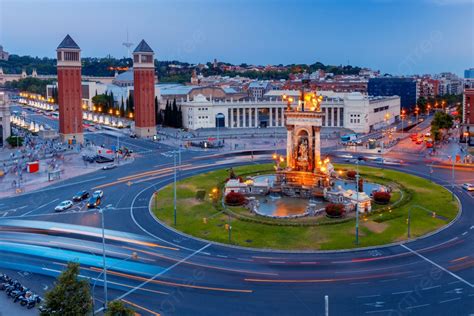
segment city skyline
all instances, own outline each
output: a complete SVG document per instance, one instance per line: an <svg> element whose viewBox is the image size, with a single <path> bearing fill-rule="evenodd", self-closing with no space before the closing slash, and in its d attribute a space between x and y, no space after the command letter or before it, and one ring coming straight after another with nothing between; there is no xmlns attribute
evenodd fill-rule
<svg viewBox="0 0 474 316"><path fill-rule="evenodd" d="M34 1L1 1L0 42L11 54L54 57L56 44L68 33L78 42L84 57L125 56L127 50L122 44L126 39L128 31L130 41L136 45L143 37L154 48L157 60L176 60L193 63L206 62L214 59L235 64L310 64L318 61L326 64L368 67L396 75L435 73L450 71L462 76L463 70L474 66L474 47L464 40L473 37L474 6L473 1L418 0L414 1L367 0L355 3L350 1L327 1L287 3L280 1L261 1L256 4L246 1L221 3L216 1L182 1L175 3L164 1L113 2L109 1L78 2L71 11L71 1L49 1L38 3ZM22 12L22 24L16 23L17 17L7 12ZM398 22L395 12L404 12L403 23ZM40 24L41 28L33 27Z"/></svg>

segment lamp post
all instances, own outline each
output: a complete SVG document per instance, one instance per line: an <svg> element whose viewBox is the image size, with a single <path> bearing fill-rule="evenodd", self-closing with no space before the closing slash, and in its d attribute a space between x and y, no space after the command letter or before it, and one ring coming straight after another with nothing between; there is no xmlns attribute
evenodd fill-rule
<svg viewBox="0 0 474 316"><path fill-rule="evenodd" d="M105 242L105 237L104 218L104 212L102 209L98 209L101 215L102 237L103 263L104 285L104 310L108 309L107 308L108 293L107 290L107 272L106 261Z"/></svg>
<svg viewBox="0 0 474 316"><path fill-rule="evenodd" d="M174 158L174 171L173 196L173 203L174 209L173 207L174 213L174 225L176 228L177 220L177 198L176 200L177 195L177 191L176 187L177 177L176 171L177 167L176 162L176 153L175 151L173 156Z"/></svg>
<svg viewBox="0 0 474 316"><path fill-rule="evenodd" d="M403 108L401 112L402 128L402 138L404 134L404 119L406 114L406 110L404 109Z"/></svg>
<svg viewBox="0 0 474 316"><path fill-rule="evenodd" d="M95 301L94 296L95 287L97 283L98 279L99 280L103 273L103 270L95 279L91 290L92 298L92 302L93 306L92 311L93 315L95 315L95 311L94 304ZM137 260L138 258L138 256L136 252L133 252L133 253L120 261L111 266L108 267L109 269L114 267L121 263L126 261L130 259Z"/></svg>

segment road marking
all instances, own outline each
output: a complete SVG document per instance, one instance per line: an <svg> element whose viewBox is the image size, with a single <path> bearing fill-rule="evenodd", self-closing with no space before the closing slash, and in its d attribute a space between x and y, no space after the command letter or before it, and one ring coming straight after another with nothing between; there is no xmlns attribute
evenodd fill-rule
<svg viewBox="0 0 474 316"><path fill-rule="evenodd" d="M84 183L94 181L100 180L106 178L106 176L100 176L102 177L98 177L81 181L70 183L58 186L53 187L49 187L47 188L34 191L26 192L28 193L24 193L20 196L25 196L30 194L34 194L47 191L56 190L62 188Z"/></svg>
<svg viewBox="0 0 474 316"><path fill-rule="evenodd" d="M226 258L228 258L228 256L221 255L217 255L217 257Z"/></svg>
<svg viewBox="0 0 474 316"><path fill-rule="evenodd" d="M59 198L55 199L38 207L35 209L21 215L19 216L22 217L23 217L44 207L57 201L59 201Z"/></svg>
<svg viewBox="0 0 474 316"><path fill-rule="evenodd" d="M438 288L442 286L441 285L438 285L429 287L423 288L420 289L422 290L429 290L434 288Z"/></svg>
<svg viewBox="0 0 474 316"><path fill-rule="evenodd" d="M367 314L374 313L385 313L392 312L395 310L391 309L388 309L384 310L378 310L364 312Z"/></svg>
<svg viewBox="0 0 474 316"><path fill-rule="evenodd" d="M269 263L280 264L284 264L287 262L283 261L269 261Z"/></svg>
<svg viewBox="0 0 474 316"><path fill-rule="evenodd" d="M408 290L408 291L395 292L391 294L393 295L406 294L414 292L412 290Z"/></svg>
<svg viewBox="0 0 474 316"><path fill-rule="evenodd" d="M459 300L462 298L459 297L455 298L441 301L438 302L441 304L448 302L455 301L455 300Z"/></svg>
<svg viewBox="0 0 474 316"><path fill-rule="evenodd" d="M450 271L439 265L415 251L403 244L399 245L404 248L414 254L428 262L435 266L454 277L462 282L463 282L472 288L474 287L474 285L455 274Z"/></svg>
<svg viewBox="0 0 474 316"><path fill-rule="evenodd" d="M358 285L369 284L369 282L353 282L355 283L350 283L350 285Z"/></svg>
<svg viewBox="0 0 474 316"><path fill-rule="evenodd" d="M463 236L467 234L469 232L466 231L462 233Z"/></svg>
<svg viewBox="0 0 474 316"><path fill-rule="evenodd" d="M201 252L205 249L212 245L209 243L197 250L192 253L174 264L158 273L156 275L149 279L143 282L132 289L116 298L114 299L116 300L120 300L133 293L137 290L141 288L155 279L171 270L182 263L187 261L187 260ZM95 311L95 313L99 313L100 312L105 308L103 307Z"/></svg>
<svg viewBox="0 0 474 316"><path fill-rule="evenodd" d="M449 285L456 284L462 282L458 280L459 281L454 281L447 284Z"/></svg>
<svg viewBox="0 0 474 316"><path fill-rule="evenodd" d="M415 275L406 277L409 278L414 278L422 276L422 274L417 274Z"/></svg>
<svg viewBox="0 0 474 316"><path fill-rule="evenodd" d="M370 298L374 297L378 297L382 296L378 294L376 295L371 295L361 296L357 296L357 298Z"/></svg>
<svg viewBox="0 0 474 316"><path fill-rule="evenodd" d="M412 306L405 308L408 309L413 309L423 307L431 305L429 304L424 304L420 305Z"/></svg>
<svg viewBox="0 0 474 316"><path fill-rule="evenodd" d="M382 280L378 282L390 282L399 280L397 279L388 279L386 280Z"/></svg>

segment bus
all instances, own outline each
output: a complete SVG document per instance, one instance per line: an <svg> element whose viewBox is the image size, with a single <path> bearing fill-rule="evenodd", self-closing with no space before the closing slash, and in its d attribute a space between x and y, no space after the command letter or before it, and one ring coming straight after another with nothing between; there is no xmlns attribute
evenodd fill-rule
<svg viewBox="0 0 474 316"><path fill-rule="evenodd" d="M358 140L357 139L357 134L349 134L341 136L341 138L340 138L342 143L346 143L354 141Z"/></svg>

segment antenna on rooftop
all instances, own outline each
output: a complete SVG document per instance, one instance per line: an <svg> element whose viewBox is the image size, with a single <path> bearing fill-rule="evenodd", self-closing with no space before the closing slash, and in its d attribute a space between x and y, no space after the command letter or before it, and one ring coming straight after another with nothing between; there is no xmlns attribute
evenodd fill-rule
<svg viewBox="0 0 474 316"><path fill-rule="evenodd" d="M121 44L127 48L127 57L131 57L131 47L135 44L129 41L129 36L128 31L127 29L127 34L126 41Z"/></svg>

